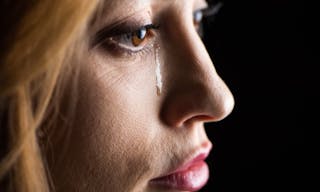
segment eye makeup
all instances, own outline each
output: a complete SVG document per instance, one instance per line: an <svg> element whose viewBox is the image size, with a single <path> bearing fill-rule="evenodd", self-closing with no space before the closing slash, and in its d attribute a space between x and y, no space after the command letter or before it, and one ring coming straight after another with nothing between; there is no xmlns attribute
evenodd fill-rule
<svg viewBox="0 0 320 192"><path fill-rule="evenodd" d="M102 28L94 35L90 42L90 48L103 48L107 53L112 55L116 57L129 57L138 54L143 54L147 52L153 52L154 50L152 46L155 42L158 35L159 26L152 23L150 14L145 14L145 12L142 14L137 14L129 16L112 24ZM214 5L209 7L196 10L193 13L193 21L195 28L200 36L203 37L203 31L202 26L203 18L210 17L216 15L223 3L218 3Z"/></svg>
<svg viewBox="0 0 320 192"><path fill-rule="evenodd" d="M115 56L131 56L135 54L141 54L152 49L152 45L156 38L157 34L156 30L160 27L152 23L146 19L140 16L131 16L113 24L105 27L98 31L93 37L90 42L90 48L102 48L107 51L111 54Z"/></svg>
<svg viewBox="0 0 320 192"><path fill-rule="evenodd" d="M97 32L91 42L91 47L94 47L100 43L107 38L108 38L121 35L123 34L127 34L132 33L137 31L143 27L147 29L157 29L160 27L152 24L142 24L137 22L131 21L124 21L126 22L115 24L117 25L113 25L110 27L108 26L103 28Z"/></svg>

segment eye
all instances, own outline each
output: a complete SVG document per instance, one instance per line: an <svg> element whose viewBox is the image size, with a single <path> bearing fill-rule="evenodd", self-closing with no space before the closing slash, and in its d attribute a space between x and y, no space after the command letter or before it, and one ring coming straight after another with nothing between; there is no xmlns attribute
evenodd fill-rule
<svg viewBox="0 0 320 192"><path fill-rule="evenodd" d="M201 10L196 10L193 14L193 22L196 27L199 27L200 23L201 24L203 17L203 11Z"/></svg>
<svg viewBox="0 0 320 192"><path fill-rule="evenodd" d="M144 49L144 47L150 43L154 37L155 36L155 32L154 31L157 27L151 24L150 25L146 25L139 28L139 29L135 30L132 32L123 33L119 35L116 35L106 39L104 43L103 44L108 47L109 46L123 50L129 52L133 53L138 52Z"/></svg>
<svg viewBox="0 0 320 192"><path fill-rule="evenodd" d="M199 36L203 37L203 30L202 21L204 16L203 14L203 10L196 10L195 12L194 10L193 17L193 23L197 32L198 32Z"/></svg>

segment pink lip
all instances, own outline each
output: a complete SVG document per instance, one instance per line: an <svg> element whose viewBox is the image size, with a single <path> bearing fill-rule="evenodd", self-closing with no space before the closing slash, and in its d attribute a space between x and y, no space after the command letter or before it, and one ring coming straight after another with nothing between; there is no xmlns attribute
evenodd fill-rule
<svg viewBox="0 0 320 192"><path fill-rule="evenodd" d="M201 152L196 153L191 160L179 167L172 172L170 172L164 176L159 177L151 180L150 182L151 184L162 188L174 190L189 191L196 191L202 188L207 182L209 178L209 170L208 166L204 161L208 156L211 149L211 143L209 146L210 147L202 148Z"/></svg>

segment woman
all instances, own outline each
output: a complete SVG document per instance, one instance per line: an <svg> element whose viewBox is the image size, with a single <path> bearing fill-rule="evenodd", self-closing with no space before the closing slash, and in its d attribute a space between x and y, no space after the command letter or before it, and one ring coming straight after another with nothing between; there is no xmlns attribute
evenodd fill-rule
<svg viewBox="0 0 320 192"><path fill-rule="evenodd" d="M0 165L1 191L135 191L197 191L206 184L209 174L208 167L204 161L212 148L204 129L204 123L218 121L226 117L232 110L234 103L231 93L216 72L199 35L202 14L208 6L204 0L159 1L155 0L107 0L103 1L81 0L40 1L6 1L1 3L1 24L7 28L1 32L0 105L1 144Z"/></svg>

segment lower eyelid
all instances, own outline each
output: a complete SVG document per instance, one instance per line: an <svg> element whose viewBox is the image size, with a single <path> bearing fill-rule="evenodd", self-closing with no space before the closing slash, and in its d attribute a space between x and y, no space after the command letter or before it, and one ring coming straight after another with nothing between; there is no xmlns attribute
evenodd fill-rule
<svg viewBox="0 0 320 192"><path fill-rule="evenodd" d="M135 50L130 49L132 48L127 48L117 42L110 39L101 44L101 46L105 52L106 51L112 55L118 57L129 57L137 55L138 56L142 56L149 53L153 51L153 47L154 43L155 40L150 40L153 42L149 42L145 45L139 49Z"/></svg>
<svg viewBox="0 0 320 192"><path fill-rule="evenodd" d="M137 52L142 50L144 47L145 46L131 47L125 45L125 44L114 41L113 43L120 47L121 48L129 50L133 52Z"/></svg>
<svg viewBox="0 0 320 192"><path fill-rule="evenodd" d="M128 46L123 43L116 41L118 40L114 40L111 38L108 40L106 40L107 45L113 44L111 45L116 46L117 46L119 52L121 51L126 52L132 54L130 55L138 53L149 47L152 47L157 38L157 35L155 31L154 30L150 30L149 35L151 37L146 37L146 42L141 45L137 47L132 46Z"/></svg>

